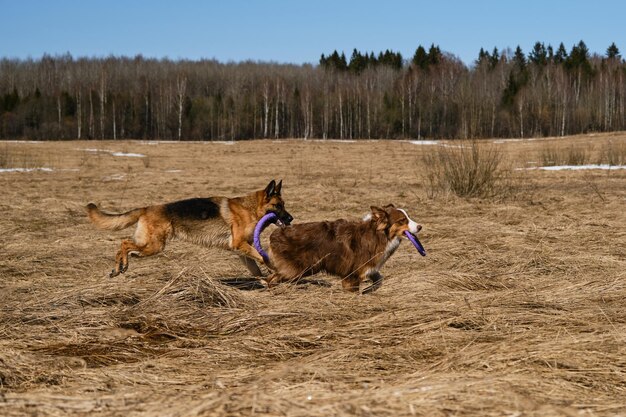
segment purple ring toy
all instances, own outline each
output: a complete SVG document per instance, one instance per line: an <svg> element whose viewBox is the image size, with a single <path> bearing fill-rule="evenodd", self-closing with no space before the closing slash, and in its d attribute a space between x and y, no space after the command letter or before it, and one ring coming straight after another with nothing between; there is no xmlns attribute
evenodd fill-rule
<svg viewBox="0 0 626 417"><path fill-rule="evenodd" d="M409 240L415 247L422 256L426 256L426 252L424 248L417 237L408 231L403 232Z"/></svg>
<svg viewBox="0 0 626 417"><path fill-rule="evenodd" d="M253 238L253 244L255 248L258 252L264 259L265 263L269 263L269 258L267 254L261 246L260 237L263 230L270 224L274 223L278 220L278 216L275 213L271 212L264 215L259 221L255 227Z"/></svg>

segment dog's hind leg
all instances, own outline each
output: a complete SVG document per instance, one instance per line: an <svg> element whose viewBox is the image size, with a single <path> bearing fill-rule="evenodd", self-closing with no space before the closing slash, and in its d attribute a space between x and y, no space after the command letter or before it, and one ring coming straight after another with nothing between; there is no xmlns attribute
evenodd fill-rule
<svg viewBox="0 0 626 417"><path fill-rule="evenodd" d="M360 281L359 277L354 275L350 275L350 276L342 278L342 285L343 289L352 292L358 292L359 290L359 285Z"/></svg>
<svg viewBox="0 0 626 417"><path fill-rule="evenodd" d="M164 249L167 236L166 232L159 234L154 234L150 236L150 240L143 244L136 243L135 241L128 239L122 241L120 249L116 256L116 267L110 272L110 277L114 277L125 272L128 268L128 256L130 252L142 257L153 255L160 252Z"/></svg>
<svg viewBox="0 0 626 417"><path fill-rule="evenodd" d="M379 289L383 282L383 276L377 271L371 271L366 274L366 278L368 278L372 281L372 285L371 285L363 290L362 294L367 294Z"/></svg>
<svg viewBox="0 0 626 417"><path fill-rule="evenodd" d="M263 277L264 275L254 260L248 257L243 255L239 255L240 258L243 263L247 268L252 275L256 277Z"/></svg>
<svg viewBox="0 0 626 417"><path fill-rule="evenodd" d="M141 247L139 246L133 241L129 239L126 239L121 242L121 246L116 255L115 267L109 275L111 278L125 272L128 268L128 254L131 252L141 251Z"/></svg>

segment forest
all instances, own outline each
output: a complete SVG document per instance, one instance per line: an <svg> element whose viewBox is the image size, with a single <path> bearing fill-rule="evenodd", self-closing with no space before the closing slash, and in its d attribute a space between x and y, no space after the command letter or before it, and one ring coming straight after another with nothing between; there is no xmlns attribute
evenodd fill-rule
<svg viewBox="0 0 626 417"><path fill-rule="evenodd" d="M427 48L420 45L409 59L392 50L376 53L353 50L350 57L336 51L321 55L319 63L301 65L251 61L222 63L215 60L177 60L136 57L73 57L69 54L31 59L0 58L0 139L62 140L81 139L239 140L269 138L401 139L441 139L500 137L513 138L559 136L583 133L626 130L626 64L614 42L603 54L591 53L582 40L568 50L562 43L556 48L538 41L527 55L519 46L515 50L481 49L473 63L466 65L458 58L434 45Z"/></svg>

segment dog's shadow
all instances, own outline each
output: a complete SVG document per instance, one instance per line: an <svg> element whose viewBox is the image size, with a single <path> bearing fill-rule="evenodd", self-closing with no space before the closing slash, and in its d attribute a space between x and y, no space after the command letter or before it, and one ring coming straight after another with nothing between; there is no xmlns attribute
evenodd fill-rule
<svg viewBox="0 0 626 417"><path fill-rule="evenodd" d="M232 278L218 278L217 281L222 284L228 286L233 287L240 290L252 291L253 290L262 290L268 288L265 284L261 279L254 277L236 277Z"/></svg>
<svg viewBox="0 0 626 417"><path fill-rule="evenodd" d="M219 283L241 290L247 291L262 290L266 290L267 288L265 281L256 277L235 277L233 278L219 278L217 279ZM316 279L301 279L291 283L300 286L311 285L315 285L323 287L330 287L333 285L324 280Z"/></svg>

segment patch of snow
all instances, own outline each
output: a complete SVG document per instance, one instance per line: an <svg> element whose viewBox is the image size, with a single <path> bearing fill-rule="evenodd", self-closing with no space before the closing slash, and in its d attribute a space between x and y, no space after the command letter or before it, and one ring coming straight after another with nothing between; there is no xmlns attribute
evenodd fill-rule
<svg viewBox="0 0 626 417"><path fill-rule="evenodd" d="M450 148L465 149L469 149L470 147L471 146L463 145L458 145L444 144L440 144L440 146Z"/></svg>
<svg viewBox="0 0 626 417"><path fill-rule="evenodd" d="M147 141L143 140L134 142L144 145L148 145L171 144L209 144L211 143L229 145L233 145L237 143L236 141L216 141L194 140L185 141L163 140L159 140Z"/></svg>
<svg viewBox="0 0 626 417"><path fill-rule="evenodd" d="M546 140L557 139L559 138L555 138L545 137L546 138L539 137L535 137L533 138L519 138L499 139L493 140L492 143L500 144L504 144L510 142L524 142L537 141Z"/></svg>
<svg viewBox="0 0 626 417"><path fill-rule="evenodd" d="M110 150L106 149L88 148L74 148L77 150L81 150L86 152L90 152L99 153L99 152L112 154L112 156L129 157L146 157L146 155L137 153L127 153Z"/></svg>
<svg viewBox="0 0 626 417"><path fill-rule="evenodd" d="M439 145L440 143L440 141L434 140L412 140L407 142L416 145Z"/></svg>
<svg viewBox="0 0 626 417"><path fill-rule="evenodd" d="M156 140L152 141L138 141L138 143L145 145L150 145L169 144L174 144L181 143L180 141L164 140Z"/></svg>
<svg viewBox="0 0 626 417"><path fill-rule="evenodd" d="M354 143L358 142L357 140L337 139L308 139L305 141L310 142L327 142L346 143Z"/></svg>
<svg viewBox="0 0 626 417"><path fill-rule="evenodd" d="M137 153L133 153L115 152L111 152L111 155L115 156L126 157L142 157L140 158L146 157L146 155Z"/></svg>
<svg viewBox="0 0 626 417"><path fill-rule="evenodd" d="M538 138L513 138L511 139L501 139L493 140L492 143L499 144L503 144L511 142L523 142L528 141L541 140Z"/></svg>
<svg viewBox="0 0 626 417"><path fill-rule="evenodd" d="M31 172L36 171L51 172L54 170L51 168L40 167L38 168L0 168L0 173L3 172Z"/></svg>
<svg viewBox="0 0 626 417"><path fill-rule="evenodd" d="M574 170L592 170L596 169L603 170L611 170L626 169L626 165L619 165L597 164L591 164L587 165L573 165L551 166L545 166L539 167L527 168L525 169L532 170L538 169L541 170L551 171Z"/></svg>
<svg viewBox="0 0 626 417"><path fill-rule="evenodd" d="M114 175L107 176L102 178L103 181L118 181L123 180L126 176L126 174L112 174Z"/></svg>

